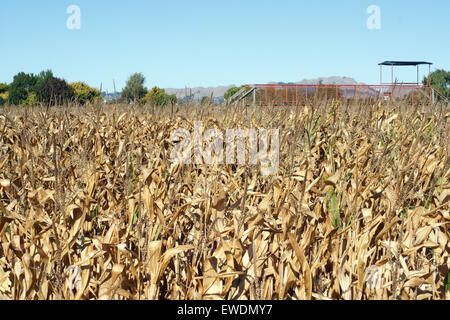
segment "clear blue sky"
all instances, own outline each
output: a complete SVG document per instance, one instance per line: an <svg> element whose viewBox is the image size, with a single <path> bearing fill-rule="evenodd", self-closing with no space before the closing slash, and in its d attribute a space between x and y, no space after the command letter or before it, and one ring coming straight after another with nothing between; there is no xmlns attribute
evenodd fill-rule
<svg viewBox="0 0 450 320"><path fill-rule="evenodd" d="M54 74L71 82L81 80L92 86L113 91L113 79L118 90L123 87L128 76L134 72L142 72L147 78L146 86L173 87L177 88L252 83L265 83L271 81L298 81L302 79L336 75L354 77L357 81L373 84L379 83L379 62L386 60L422 60L434 62L433 68L450 69L450 45L449 36L450 0L417 1L413 0L347 0L343 1L329 0L226 1L206 0L176 1L130 0L126 1L104 0L23 0L9 1L3 0L0 9L0 82L11 82L14 75L21 71L37 73L45 69L52 69ZM365 26L369 15L365 12L369 5L378 5L381 10L381 30L370 30ZM65 24L70 15L66 13L68 5L78 5L81 10L81 30L69 30ZM415 80L415 69L401 73L410 80ZM421 74L426 72L428 68L422 67Z"/></svg>

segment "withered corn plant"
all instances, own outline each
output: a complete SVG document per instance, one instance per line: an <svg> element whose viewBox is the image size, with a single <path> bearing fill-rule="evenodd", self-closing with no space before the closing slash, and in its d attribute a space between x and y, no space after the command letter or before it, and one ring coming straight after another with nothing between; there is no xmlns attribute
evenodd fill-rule
<svg viewBox="0 0 450 320"><path fill-rule="evenodd" d="M449 299L450 174L449 169L450 110L446 106L408 105L400 102L376 103L351 102L327 103L319 101L311 106L282 108L179 106L168 108L113 106L47 108L0 108L0 299ZM196 164L174 165L170 156L175 144L170 135L178 127L193 131L195 121L201 121L204 130L214 128L218 130L254 128L280 129L279 171L271 176L260 175L260 165L221 164L217 165Z"/></svg>

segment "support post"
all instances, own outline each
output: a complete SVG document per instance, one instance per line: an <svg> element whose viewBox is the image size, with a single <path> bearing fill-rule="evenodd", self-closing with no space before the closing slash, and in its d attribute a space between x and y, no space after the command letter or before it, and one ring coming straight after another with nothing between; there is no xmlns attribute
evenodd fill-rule
<svg viewBox="0 0 450 320"><path fill-rule="evenodd" d="M417 65L417 85L419 85L419 65Z"/></svg>
<svg viewBox="0 0 450 320"><path fill-rule="evenodd" d="M391 84L393 85L394 84L394 80L393 73L394 66L392 63L391 70Z"/></svg>
<svg viewBox="0 0 450 320"><path fill-rule="evenodd" d="M429 70L428 83L429 87L431 84L431 66L429 63Z"/></svg>
<svg viewBox="0 0 450 320"><path fill-rule="evenodd" d="M380 85L382 85L382 66L380 63Z"/></svg>

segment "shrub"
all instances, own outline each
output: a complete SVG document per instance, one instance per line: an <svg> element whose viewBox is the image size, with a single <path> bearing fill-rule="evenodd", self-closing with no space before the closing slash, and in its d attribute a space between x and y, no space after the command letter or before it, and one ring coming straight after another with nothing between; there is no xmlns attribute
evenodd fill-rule
<svg viewBox="0 0 450 320"><path fill-rule="evenodd" d="M38 101L37 96L35 92L30 92L28 95L27 99L21 102L23 103L19 104L24 107L27 106L34 106L39 104L39 99Z"/></svg>
<svg viewBox="0 0 450 320"><path fill-rule="evenodd" d="M145 96L143 99L144 104L145 103L150 103L156 105L162 106L163 105L172 104L177 102L177 98L176 95L169 95L164 91L166 90L154 86Z"/></svg>
<svg viewBox="0 0 450 320"><path fill-rule="evenodd" d="M0 83L0 94L2 94L6 92L8 92L9 88L9 85L4 83Z"/></svg>
<svg viewBox="0 0 450 320"><path fill-rule="evenodd" d="M82 82L75 82L70 84L70 86L74 92L76 100L81 104L83 105L87 103L94 103L97 99L101 97L101 92L97 89L93 88Z"/></svg>
<svg viewBox="0 0 450 320"><path fill-rule="evenodd" d="M9 90L9 86L8 84L0 83L0 106L5 104L7 102L9 93L8 90Z"/></svg>

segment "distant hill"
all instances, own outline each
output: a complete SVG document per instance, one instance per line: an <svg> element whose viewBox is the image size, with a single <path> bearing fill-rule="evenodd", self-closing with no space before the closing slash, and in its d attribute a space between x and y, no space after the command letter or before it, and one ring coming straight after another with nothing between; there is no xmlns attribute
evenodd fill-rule
<svg viewBox="0 0 450 320"><path fill-rule="evenodd" d="M333 85L337 84L344 85L352 85L361 84L363 83L358 83L355 79L348 77L332 76L330 77L324 77L313 79L305 79L301 81L296 83L297 84L329 84Z"/></svg>
<svg viewBox="0 0 450 320"><path fill-rule="evenodd" d="M269 84L306 84L310 85L321 84L327 85L325 84L332 85L338 84L341 85L352 85L361 84L363 83L358 83L355 79L348 77L334 76L330 76L332 77L322 77L311 79L303 79L302 81L294 82L269 82Z"/></svg>
<svg viewBox="0 0 450 320"><path fill-rule="evenodd" d="M171 88L165 88L166 94L175 94L178 99L184 100L185 98L191 96L192 101L200 101L204 96L211 97L212 94L212 98L218 103L223 102L223 97L226 91L236 85L230 85L228 86L206 87L183 88L179 89Z"/></svg>

